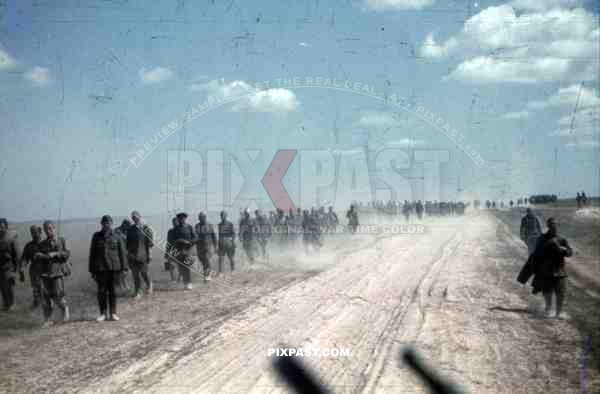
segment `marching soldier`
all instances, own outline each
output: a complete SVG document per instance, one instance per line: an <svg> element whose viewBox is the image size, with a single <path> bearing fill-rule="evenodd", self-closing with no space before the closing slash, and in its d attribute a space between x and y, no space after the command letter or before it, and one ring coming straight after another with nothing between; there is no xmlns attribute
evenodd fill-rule
<svg viewBox="0 0 600 394"><path fill-rule="evenodd" d="M175 258L177 263L178 268L183 280L185 290L191 290L192 288L190 267L193 265L192 248L197 241L196 235L192 226L186 223L187 214L182 212L176 215L177 221L177 225L173 230L173 238L174 246L176 250L176 254Z"/></svg>
<svg viewBox="0 0 600 394"><path fill-rule="evenodd" d="M117 285L125 294L129 294L131 290L131 284L128 277L128 265L127 263L124 270L118 272L118 276ZM121 225L114 230L116 234L120 237L124 245L126 245L127 237L127 232L129 228L132 224L127 218L122 221ZM127 259L127 254L125 258Z"/></svg>
<svg viewBox="0 0 600 394"><path fill-rule="evenodd" d="M266 216L258 209L255 212L255 220L257 228L257 239L262 257L265 258L267 257L267 249L269 241L271 234L270 228L270 224Z"/></svg>
<svg viewBox="0 0 600 394"><path fill-rule="evenodd" d="M42 226L47 238L40 243L39 250L34 256L35 263L42 265L42 293L44 309L44 327L52 324L50 320L53 310L53 304L58 306L62 310L63 318L65 322L69 320L69 308L65 297L64 282L64 277L71 274L70 264L68 261L70 257L70 252L67 248L65 239L57 235L55 224L51 221L45 221Z"/></svg>
<svg viewBox="0 0 600 394"><path fill-rule="evenodd" d="M175 259L171 254L172 252L172 247L174 243L173 233L174 235L174 229L177 225L177 219L175 216L172 220L172 228L168 230L167 235L167 243L170 247L165 248L165 252L164 257L165 261L164 265L166 271L169 271L172 283L178 282L182 278L175 273L177 266Z"/></svg>
<svg viewBox="0 0 600 394"><path fill-rule="evenodd" d="M356 208L354 204L352 204L349 211L347 212L346 216L348 220L348 222L349 228L351 233L354 234L357 232L359 224L358 219L358 214L356 210Z"/></svg>
<svg viewBox="0 0 600 394"><path fill-rule="evenodd" d="M198 216L199 222L196 224L195 231L197 238L196 245L198 258L202 265L202 271L206 281L210 281L210 247L213 246L213 250L217 250L217 238L213 226L207 222L207 217L205 212L201 212Z"/></svg>
<svg viewBox="0 0 600 394"><path fill-rule="evenodd" d="M556 318L562 318L561 313L566 295L567 277L564 258L572 256L573 252L571 247L565 239L558 235L557 230L558 226L554 218L548 218L547 223L548 231L539 237L536 249L533 256L535 275L532 284L534 290L534 294L540 291L544 294L545 308L546 317L550 315L552 303L552 295L556 294Z"/></svg>
<svg viewBox="0 0 600 394"><path fill-rule="evenodd" d="M41 303L42 298L41 297L42 287L41 280L41 268L42 268L38 262L34 262L34 255L39 251L39 247L42 239L42 228L37 225L32 225L30 228L30 232L32 240L25 245L21 259L19 271L21 282L24 282L24 274L23 270L29 265L29 274L31 285L33 292L33 302L31 308L36 309Z"/></svg>
<svg viewBox="0 0 600 394"><path fill-rule="evenodd" d="M242 242L244 250L247 256L251 263L253 263L255 258L254 249L255 227L256 223L250 216L249 210L244 211L244 215L240 221L240 239Z"/></svg>
<svg viewBox="0 0 600 394"><path fill-rule="evenodd" d="M154 237L151 227L142 221L142 215L137 211L133 211L131 215L134 224L130 226L127 232L127 238L126 242L127 248L127 259L132 272L134 283L134 296L137 300L142 296L141 285L141 280L145 281L147 294L152 294L153 290L153 284L149 272L149 265L151 258L150 250L154 245L153 241Z"/></svg>
<svg viewBox="0 0 600 394"><path fill-rule="evenodd" d="M0 289L3 301L3 307L5 311L10 311L14 309L14 289L17 269L19 264L18 257L18 250L17 237L8 233L8 221L4 218L0 218Z"/></svg>
<svg viewBox="0 0 600 394"><path fill-rule="evenodd" d="M542 232L540 224L536 216L532 212L531 208L526 208L526 215L522 218L521 222L520 231L520 237L523 242L527 245L528 249L528 255L531 255L535 250L537 241Z"/></svg>
<svg viewBox="0 0 600 394"><path fill-rule="evenodd" d="M115 287L119 280L120 275L127 267L127 251L123 240L123 236L112 230L113 219L108 215L104 215L101 220L101 230L94 233L91 242L89 260L89 271L98 286L98 291L97 295L100 312L99 316L96 320L100 322L107 320L117 321L121 319L117 316Z"/></svg>
<svg viewBox="0 0 600 394"><path fill-rule="evenodd" d="M235 235L235 230L233 224L227 219L227 215L225 211L222 211L220 215L221 217L221 221L218 225L218 232L219 236L218 241L218 252L219 274L222 273L222 266L224 257L227 256L230 262L231 270L233 273L235 266L235 241L234 243Z"/></svg>

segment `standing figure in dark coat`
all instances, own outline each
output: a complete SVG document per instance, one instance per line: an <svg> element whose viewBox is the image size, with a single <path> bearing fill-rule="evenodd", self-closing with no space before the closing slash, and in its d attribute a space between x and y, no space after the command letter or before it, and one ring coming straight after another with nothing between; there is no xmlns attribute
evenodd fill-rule
<svg viewBox="0 0 600 394"><path fill-rule="evenodd" d="M8 224L6 218L0 218L0 286L3 302L3 309L8 312L14 308L14 288L16 280L16 273L18 269L19 262L18 257L18 246L16 236L8 233Z"/></svg>
<svg viewBox="0 0 600 394"><path fill-rule="evenodd" d="M424 208L422 203L421 200L418 200L417 204L416 202L416 212L419 220L422 220L423 216L423 214Z"/></svg>
<svg viewBox="0 0 600 394"><path fill-rule="evenodd" d="M177 225L173 230L173 234L172 234L175 250L174 255L178 268L183 280L185 290L192 290L191 276L191 272L190 268L194 262L192 255L192 250L197 241L197 237L192 226L186 223L187 214L182 212L176 215L177 221Z"/></svg>
<svg viewBox="0 0 600 394"><path fill-rule="evenodd" d="M358 217L358 213L355 205L351 205L349 210L346 215L348 222L349 230L351 234L355 234L358 230L359 222Z"/></svg>
<svg viewBox="0 0 600 394"><path fill-rule="evenodd" d="M127 267L127 254L123 237L112 230L113 219L108 215L104 215L101 220L101 230L93 234L91 242L89 258L89 271L96 282L98 287L98 291L97 295L100 314L96 320L100 322L107 320L118 321L119 317L117 315L115 286L118 282L120 275Z"/></svg>
<svg viewBox="0 0 600 394"><path fill-rule="evenodd" d="M541 291L543 294L545 302L545 313L549 317L552 304L552 295L556 294L556 317L561 319L561 313L563 309L567 285L567 274L565 268L565 262L564 258L572 256L573 252L571 247L565 239L558 235L557 230L558 226L554 218L548 218L547 223L548 231L539 237L536 249L532 256L534 277L532 284L534 294Z"/></svg>
<svg viewBox="0 0 600 394"><path fill-rule="evenodd" d="M245 210L242 218L239 225L240 231L239 235L245 252L250 262L253 263L255 258L255 238L257 234L256 223L250 216L249 210Z"/></svg>
<svg viewBox="0 0 600 394"><path fill-rule="evenodd" d="M64 281L64 277L71 274L70 264L68 261L70 257L70 252L67 248L65 239L57 235L56 227L52 221L44 221L43 228L47 238L40 243L39 250L34 256L35 263L42 265L42 295L43 301L45 326L50 325L50 318L52 315L54 305L58 306L62 311L62 316L64 322L68 321L70 317L69 308L65 296Z"/></svg>
<svg viewBox="0 0 600 394"><path fill-rule="evenodd" d="M271 237L271 227L269 219L267 217L261 210L257 209L255 212L255 220L257 228L257 234L256 234L259 247L260 247L260 252L263 258L267 258L267 254L268 244Z"/></svg>
<svg viewBox="0 0 600 394"><path fill-rule="evenodd" d="M235 268L235 232L234 225L227 218L227 213L224 211L220 212L221 221L218 225L218 254L219 274L222 273L222 268L224 257L227 256L230 262L231 272L233 272Z"/></svg>
<svg viewBox="0 0 600 394"><path fill-rule="evenodd" d="M30 232L32 240L25 245L22 255L20 263L19 271L22 283L24 280L24 274L23 270L29 265L29 274L31 285L33 292L33 301L31 309L35 309L40 306L42 300L41 295L42 284L41 283L41 272L42 268L38 262L34 262L34 255L39 251L42 235L42 228L37 225L32 225L30 228Z"/></svg>
<svg viewBox="0 0 600 394"><path fill-rule="evenodd" d="M147 294L153 294L153 284L149 272L149 264L151 260L151 249L154 245L153 241L154 237L152 229L149 225L142 221L142 215L137 211L132 211L131 218L134 224L128 228L127 235L127 239L126 243L127 251L127 260L132 272L135 290L134 298L139 299L142 295L141 284L142 280L145 281Z"/></svg>
<svg viewBox="0 0 600 394"><path fill-rule="evenodd" d="M125 269L119 272L118 275L117 285L125 295L130 294L131 290L131 283L128 276L129 266L127 263ZM122 222L120 226L115 228L114 231L122 240L124 245L126 245L127 237L127 231L132 225L129 219L125 218Z"/></svg>
<svg viewBox="0 0 600 394"><path fill-rule="evenodd" d="M215 252L217 249L217 238L213 226L207 222L207 216L205 212L201 212L198 216L199 222L196 224L195 231L197 238L196 246L198 259L200 260L202 267L202 271L206 282L210 280L210 267L211 245Z"/></svg>
<svg viewBox="0 0 600 394"><path fill-rule="evenodd" d="M173 236L174 234L174 230L177 225L178 220L175 216L172 220L172 228L168 230L167 235L167 245L164 256L165 261L164 266L166 271L170 272L171 283L178 283L181 279L181 275L176 274L177 268L177 263L175 257L173 256L174 248L174 240Z"/></svg>
<svg viewBox="0 0 600 394"><path fill-rule="evenodd" d="M539 221L530 208L526 208L526 215L522 218L521 222L520 231L520 239L527 245L528 249L528 255L530 255L535 251L538 239L542 232L541 227Z"/></svg>

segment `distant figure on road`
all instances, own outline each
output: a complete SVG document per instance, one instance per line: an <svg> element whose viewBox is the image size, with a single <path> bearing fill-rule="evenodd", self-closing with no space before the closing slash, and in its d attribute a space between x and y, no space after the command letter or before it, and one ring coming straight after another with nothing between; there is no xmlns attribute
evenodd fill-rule
<svg viewBox="0 0 600 394"><path fill-rule="evenodd" d="M207 216L205 212L201 212L198 216L199 222L196 224L195 231L197 237L196 246L198 259L200 260L202 267L202 272L205 278L205 281L210 281L210 267L211 245L213 250L217 250L217 238L213 226L207 222Z"/></svg>
<svg viewBox="0 0 600 394"><path fill-rule="evenodd" d="M357 230L359 225L358 216L355 205L351 205L349 210L346 215L348 222L349 229L352 234L356 233Z"/></svg>
<svg viewBox="0 0 600 394"><path fill-rule="evenodd" d="M197 237L192 226L186 223L188 215L183 212L176 214L177 221L177 225L173 230L173 240L176 251L175 259L180 273L183 280L185 290L192 290L191 276L191 272L190 268L194 262L192 256L192 250L197 241Z"/></svg>
<svg viewBox="0 0 600 394"><path fill-rule="evenodd" d="M177 283L180 278L182 277L175 273L178 265L174 256L173 257L174 240L173 236L174 234L174 230L177 225L178 220L175 216L172 220L172 228L168 230L167 235L167 243L168 245L165 249L164 260L165 258L164 269L170 273L171 283Z"/></svg>
<svg viewBox="0 0 600 394"><path fill-rule="evenodd" d="M256 222L251 218L248 210L245 210L239 224L240 231L239 236L240 240L242 243L245 252L250 262L253 263L255 258L255 252Z"/></svg>
<svg viewBox="0 0 600 394"><path fill-rule="evenodd" d="M588 205L587 204L588 200L586 195L584 191L582 191L581 196L582 204L584 207Z"/></svg>
<svg viewBox="0 0 600 394"><path fill-rule="evenodd" d="M513 200L510 200L509 204L511 209L512 209L514 204Z"/></svg>
<svg viewBox="0 0 600 394"><path fill-rule="evenodd" d="M579 192L577 192L576 196L576 200L578 209L580 209L582 205L582 198Z"/></svg>
<svg viewBox="0 0 600 394"><path fill-rule="evenodd" d="M534 294L540 291L543 293L545 304L545 313L549 317L552 304L552 295L556 294L556 317L561 319L561 312L563 307L566 294L567 280L567 276L564 257L568 257L572 256L573 252L567 241L558 235L557 230L557 224L554 218L548 218L547 223L548 231L539 238L536 249L533 256L534 272L535 276L532 283L534 290Z"/></svg>
<svg viewBox="0 0 600 394"><path fill-rule="evenodd" d="M539 221L530 208L526 208L526 215L522 218L521 222L520 231L520 237L523 242L527 245L528 249L528 255L531 255L535 250L537 241L542 232L541 227Z"/></svg>
<svg viewBox="0 0 600 394"><path fill-rule="evenodd" d="M131 284L128 277L128 263L125 269L119 272L119 277L117 283L117 287L119 287L125 294L129 294L131 290ZM115 232L122 240L125 246L126 244L127 236L127 232L129 228L132 224L129 219L125 218L122 222L120 226L115 228Z"/></svg>
<svg viewBox="0 0 600 394"><path fill-rule="evenodd" d="M142 279L145 282L147 294L152 294L153 290L153 285L149 270L149 264L151 260L151 249L154 245L153 240L154 238L152 228L142 221L142 217L139 211L133 211L131 214L133 225L128 228L126 242L128 264L131 269L134 283L135 291L134 297L139 299L142 295L141 284Z"/></svg>
<svg viewBox="0 0 600 394"><path fill-rule="evenodd" d="M420 199L418 201L416 204L415 209L419 220L422 220L423 216L424 207Z"/></svg>

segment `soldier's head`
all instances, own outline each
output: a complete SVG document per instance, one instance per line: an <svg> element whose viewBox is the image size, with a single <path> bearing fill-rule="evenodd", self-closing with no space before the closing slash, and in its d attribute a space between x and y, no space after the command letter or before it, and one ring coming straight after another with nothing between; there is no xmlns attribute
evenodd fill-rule
<svg viewBox="0 0 600 394"><path fill-rule="evenodd" d="M224 221L227 219L227 213L225 211L221 211L220 214L221 220Z"/></svg>
<svg viewBox="0 0 600 394"><path fill-rule="evenodd" d="M198 219L201 224L202 224L206 223L207 219L207 216L205 212L203 211L201 211L198 216Z"/></svg>
<svg viewBox="0 0 600 394"><path fill-rule="evenodd" d="M142 217L139 211L136 210L131 213L131 218L136 225L138 225L141 220Z"/></svg>
<svg viewBox="0 0 600 394"><path fill-rule="evenodd" d="M36 241L36 242L40 240L42 235L42 229L40 226L36 225L32 225L30 228L30 232L32 240Z"/></svg>
<svg viewBox="0 0 600 394"><path fill-rule="evenodd" d="M531 208L526 208L526 215L530 216L531 214L532 216L532 212Z"/></svg>
<svg viewBox="0 0 600 394"><path fill-rule="evenodd" d="M289 208L289 212L288 212L290 216L293 216L294 214L294 210L293 208Z"/></svg>
<svg viewBox="0 0 600 394"><path fill-rule="evenodd" d="M255 215L257 218L261 216L261 212L260 209L256 209L254 213L255 213Z"/></svg>
<svg viewBox="0 0 600 394"><path fill-rule="evenodd" d="M176 227L178 222L177 217L173 217L172 220L172 226L175 227Z"/></svg>
<svg viewBox="0 0 600 394"><path fill-rule="evenodd" d="M7 219L3 218L0 218L0 235L4 235L6 232L8 228L8 224Z"/></svg>
<svg viewBox="0 0 600 394"><path fill-rule="evenodd" d="M44 232L45 233L47 238L52 239L56 238L56 227L54 222L49 220L45 220L43 224L43 228Z"/></svg>
<svg viewBox="0 0 600 394"><path fill-rule="evenodd" d="M248 209L244 210L244 216L245 218L249 218L250 217L250 213Z"/></svg>
<svg viewBox="0 0 600 394"><path fill-rule="evenodd" d="M551 217L551 218L548 219L546 223L547 224L548 232L552 236L557 234L558 225L555 220L555 219Z"/></svg>
<svg viewBox="0 0 600 394"><path fill-rule="evenodd" d="M101 222L102 230L104 231L108 231L112 229L113 220L111 216L109 215L105 215L101 218Z"/></svg>
<svg viewBox="0 0 600 394"><path fill-rule="evenodd" d="M188 215L185 213L183 212L176 214L177 222L179 225L183 225L187 222L186 221Z"/></svg>

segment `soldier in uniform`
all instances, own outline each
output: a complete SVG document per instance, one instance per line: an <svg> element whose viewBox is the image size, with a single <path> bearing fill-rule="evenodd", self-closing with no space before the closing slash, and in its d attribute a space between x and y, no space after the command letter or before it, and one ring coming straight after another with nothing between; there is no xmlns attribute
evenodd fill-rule
<svg viewBox="0 0 600 394"><path fill-rule="evenodd" d="M245 210L243 216L240 221L239 228L240 233L239 235L245 252L250 262L253 263L255 258L254 248L255 234L256 229L255 228L256 223L250 216L249 210Z"/></svg>
<svg viewBox="0 0 600 394"><path fill-rule="evenodd" d="M141 284L142 280L145 281L147 294L152 294L153 290L153 284L149 272L149 264L151 260L150 250L154 245L153 241L154 237L151 227L142 221L142 215L137 211L133 211L131 215L134 224L130 226L127 232L126 244L127 250L127 259L132 272L134 283L134 298L139 299L142 295Z"/></svg>
<svg viewBox="0 0 600 394"><path fill-rule="evenodd" d="M197 243L197 237L192 226L186 223L187 214L182 212L176 215L177 221L177 225L173 230L173 240L176 251L175 257L179 271L183 280L185 290L191 290L192 288L190 267L193 265L192 250L193 245Z"/></svg>
<svg viewBox="0 0 600 394"><path fill-rule="evenodd" d="M346 215L348 222L349 229L351 234L355 234L357 232L359 224L358 219L358 213L357 213L355 205L351 205L349 210Z"/></svg>
<svg viewBox="0 0 600 394"><path fill-rule="evenodd" d="M31 308L36 309L41 303L41 269L40 265L34 262L34 256L39 250L39 246L41 242L42 234L42 228L37 225L32 225L30 228L30 232L32 240L25 245L20 262L19 273L21 282L24 282L24 274L23 270L29 265L29 274L31 285L33 292L33 302Z"/></svg>
<svg viewBox="0 0 600 394"><path fill-rule="evenodd" d="M207 222L207 216L205 212L201 212L198 216L198 222L195 227L195 231L197 239L196 244L197 254L202 266L202 271L206 281L210 281L210 265L211 245L216 252L217 248L217 238L213 226Z"/></svg>
<svg viewBox="0 0 600 394"><path fill-rule="evenodd" d="M528 254L531 255L535 250L538 238L542 233L541 227L539 221L530 208L526 208L526 215L522 218L520 228L520 239L527 245L528 249Z"/></svg>
<svg viewBox="0 0 600 394"><path fill-rule="evenodd" d="M306 208L303 212L302 224L303 236L303 242L306 254L310 249L310 244L312 240L312 223L309 212Z"/></svg>
<svg viewBox="0 0 600 394"><path fill-rule="evenodd" d="M410 221L410 215L411 207L409 202L407 201L409 200L405 200L402 209L403 207L403 214L407 223Z"/></svg>
<svg viewBox="0 0 600 394"><path fill-rule="evenodd" d="M552 304L552 295L556 294L556 317L561 319L561 312L563 308L567 284L567 276L564 258L572 256L573 252L572 249L566 240L557 234L557 223L553 218L549 218L546 223L548 231L540 236L537 243L536 249L532 257L534 262L534 271L535 275L532 284L534 290L534 294L540 291L543 293L545 304L545 315L549 317Z"/></svg>
<svg viewBox="0 0 600 394"><path fill-rule="evenodd" d="M3 307L5 311L11 311L14 307L14 289L19 262L17 237L8 233L8 221L4 218L0 218L0 289L3 301Z"/></svg>
<svg viewBox="0 0 600 394"><path fill-rule="evenodd" d="M97 295L100 312L99 316L96 320L100 322L107 320L118 321L119 317L117 316L115 287L119 280L120 275L127 267L127 253L123 236L112 230L113 219L108 215L104 215L101 220L101 230L94 233L91 242L89 260L89 271L98 286L98 291Z"/></svg>
<svg viewBox="0 0 600 394"><path fill-rule="evenodd" d="M422 203L421 200L418 200L417 204L416 202L416 207L415 207L417 215L419 220L422 220L424 208Z"/></svg>
<svg viewBox="0 0 600 394"><path fill-rule="evenodd" d="M34 256L34 263L42 265L42 292L44 312L45 327L51 324L50 320L53 310L53 303L62 310L63 318L65 322L69 320L69 308L65 297L64 282L64 277L69 276L71 272L69 260L70 256L70 252L67 248L65 239L57 235L55 224L51 221L44 221L43 227L46 237L40 244L39 250Z"/></svg>
<svg viewBox="0 0 600 394"><path fill-rule="evenodd" d="M175 216L172 220L172 228L168 230L167 235L167 244L169 245L165 250L164 258L165 260L165 270L169 272L171 280L174 283L178 282L181 278L181 276L175 273L177 268L177 264L174 257L171 255L172 251L170 248L173 247L174 241L173 235L174 229L177 225L177 219Z"/></svg>
<svg viewBox="0 0 600 394"><path fill-rule="evenodd" d="M227 215L225 211L220 212L221 221L218 225L218 254L219 274L222 273L222 268L224 257L227 256L230 262L231 272L233 272L235 268L235 232L234 225L227 219Z"/></svg>
<svg viewBox="0 0 600 394"><path fill-rule="evenodd" d="M128 265L127 263L124 270L118 272L118 276L117 285L125 294L129 294L131 290L131 284L128 277ZM125 218L121 223L119 227L115 228L114 232L120 237L124 245L126 245L127 237L127 232L132 224L129 219ZM127 254L125 258L127 259Z"/></svg>
<svg viewBox="0 0 600 394"><path fill-rule="evenodd" d="M269 222L266 216L258 208L255 212L255 220L257 228L257 238L260 249L261 254L263 258L267 258L267 249L269 241L271 235L270 226Z"/></svg>

